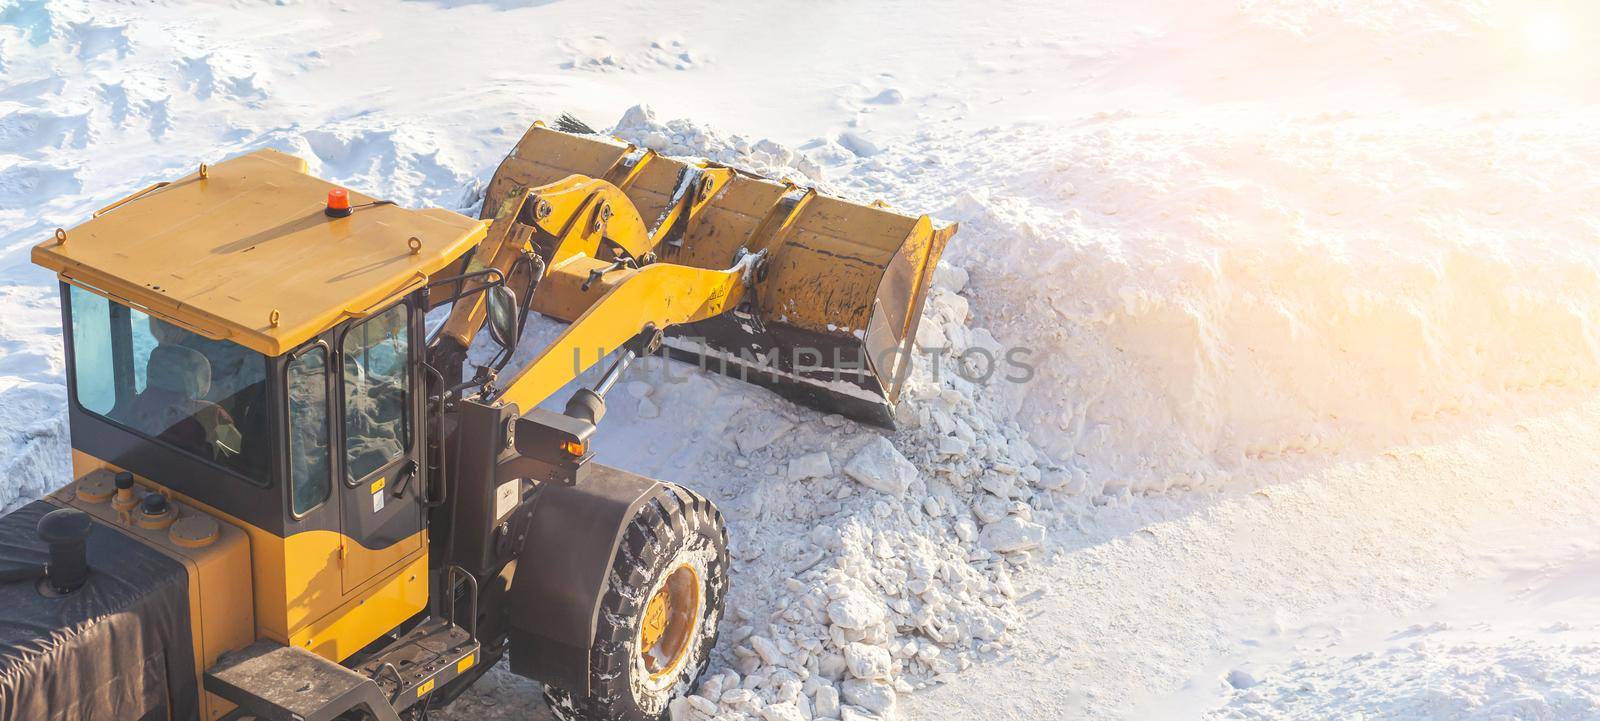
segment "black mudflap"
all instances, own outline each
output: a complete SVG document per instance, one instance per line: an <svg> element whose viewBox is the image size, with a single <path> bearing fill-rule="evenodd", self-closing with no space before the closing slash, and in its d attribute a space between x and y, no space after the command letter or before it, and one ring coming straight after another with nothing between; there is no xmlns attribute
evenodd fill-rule
<svg viewBox="0 0 1600 721"><path fill-rule="evenodd" d="M511 670L519 675L558 685L585 696L589 691L589 661L600 602L607 587L607 575L626 524L659 483L655 480L590 461L575 486L549 484L541 489L506 602L509 619Z"/></svg>

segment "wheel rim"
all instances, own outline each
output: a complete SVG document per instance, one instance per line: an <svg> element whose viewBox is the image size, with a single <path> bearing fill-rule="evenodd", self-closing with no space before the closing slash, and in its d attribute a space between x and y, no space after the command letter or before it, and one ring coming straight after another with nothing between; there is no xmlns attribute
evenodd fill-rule
<svg viewBox="0 0 1600 721"><path fill-rule="evenodd" d="M654 680L676 672L685 658L698 623L698 612L701 590L697 572L685 563L671 572L647 604L640 631L639 653L644 665Z"/></svg>

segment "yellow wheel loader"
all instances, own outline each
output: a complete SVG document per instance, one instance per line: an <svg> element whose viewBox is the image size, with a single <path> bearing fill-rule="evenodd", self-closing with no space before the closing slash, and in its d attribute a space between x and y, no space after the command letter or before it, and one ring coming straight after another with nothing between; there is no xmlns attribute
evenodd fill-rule
<svg viewBox="0 0 1600 721"><path fill-rule="evenodd" d="M273 150L256 151L138 191L34 247L32 259L60 278L74 478L59 490L0 519L0 720L266 719L288 721L420 718L458 694L498 661L541 683L561 719L658 719L708 664L728 584L727 535L716 507L696 492L594 462L592 446L607 392L635 357L661 353L765 385L796 400L883 424L891 421L933 266L955 227L847 202L710 163L685 163L599 136L533 126L495 173L478 220L440 209L411 210L308 176L304 162ZM507 368L531 312L569 322L557 339L520 367ZM473 344L485 326L493 342Z"/></svg>

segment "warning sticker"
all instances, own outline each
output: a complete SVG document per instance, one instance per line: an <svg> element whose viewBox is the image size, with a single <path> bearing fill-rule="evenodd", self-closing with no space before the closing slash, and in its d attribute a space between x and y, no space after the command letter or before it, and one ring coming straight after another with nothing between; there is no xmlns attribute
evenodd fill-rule
<svg viewBox="0 0 1600 721"><path fill-rule="evenodd" d="M497 521L502 519L516 508L519 498L520 482L517 478L497 486L495 502L495 517Z"/></svg>

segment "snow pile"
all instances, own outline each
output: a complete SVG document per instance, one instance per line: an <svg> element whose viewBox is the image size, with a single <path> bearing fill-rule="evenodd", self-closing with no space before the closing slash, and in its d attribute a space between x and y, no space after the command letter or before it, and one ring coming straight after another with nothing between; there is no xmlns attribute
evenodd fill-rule
<svg viewBox="0 0 1600 721"><path fill-rule="evenodd" d="M815 138L795 148L767 139L753 139L741 134L725 135L703 124L684 119L660 121L648 104L629 108L610 133L615 137L669 156L712 160L771 178L819 188L825 191L849 194L847 189L829 184L824 166L846 166L882 153L883 149L862 130L854 127L844 129L827 137ZM883 90L871 99L870 103L895 104L902 99L896 90ZM846 167L845 171L856 171L859 167Z"/></svg>
<svg viewBox="0 0 1600 721"><path fill-rule="evenodd" d="M79 60L90 60L103 54L118 58L126 57L132 48L124 25L101 23L88 8L58 3L48 3L43 0L22 0L0 6L0 24L16 27L20 35L29 45L38 46L53 43L71 51Z"/></svg>
<svg viewBox="0 0 1600 721"><path fill-rule="evenodd" d="M703 158L733 166L778 180L786 180L809 186L818 184L823 179L820 167L809 157L768 139L753 140L739 133L725 136L703 125L682 119L660 122L647 104L629 108L611 132L615 137L669 156Z"/></svg>
<svg viewBox="0 0 1600 721"><path fill-rule="evenodd" d="M1030 438L1051 459L1086 474L1089 493L1112 498L1250 486L1272 462L1321 459L1448 435L1493 414L1567 402L1600 385L1600 259L1592 251L1592 213L1600 172L1566 154L1600 152L1592 140L1529 144L1549 132L1531 119L1524 130L1506 130L1503 119L1475 118L1450 131L1317 117L1277 130L1243 132L1221 125L1110 118L1062 136L1024 127L978 134L925 132L915 147L949 150L950 155L899 152L826 170L839 188L858 197L894 196L910 207L931 207L963 226L946 255L972 272L972 316L1006 348L1027 347L1038 378L1004 392Z"/></svg>
<svg viewBox="0 0 1600 721"><path fill-rule="evenodd" d="M665 458L651 471L707 491L729 519L734 568L718 661L693 695L674 704L675 719L698 721L711 718L824 719L893 718L900 695L943 680L1002 647L1008 627L1015 623L1013 572L1044 544L1044 529L1034 515L1052 507L1047 486L1060 484L1065 472L1036 454L1017 426L982 406L983 387L950 372L937 382L925 357L903 400L908 429L888 438L841 419L798 408L734 380L687 373L663 360L650 359L637 370L630 390L638 399L621 437L607 437L600 449L645 443ZM967 306L959 297L961 272L946 268L932 293L933 323L966 330L965 318L943 315ZM710 449L666 448L667 427L689 424ZM956 358L946 351L934 357L953 368ZM696 477L682 478L684 468L694 468Z"/></svg>
<svg viewBox="0 0 1600 721"><path fill-rule="evenodd" d="M12 481L0 485L0 513L4 513L42 496L58 487L60 479L69 478L71 473L68 455L66 415L60 411L66 403L65 389L58 385L25 382L6 389L6 400L19 423L8 425L0 438L4 451L0 455L0 477Z"/></svg>
<svg viewBox="0 0 1600 721"><path fill-rule="evenodd" d="M695 691L671 706L674 721L716 719L894 719L903 694L940 682L1003 649L1009 628L1018 623L1016 574L1045 544L1044 518L1056 512L1057 490L1071 485L1071 474L1036 452L1019 427L984 401L993 386L963 376L956 353L948 348L923 354L902 399L902 431L888 437L842 418L798 407L754 386L654 357L637 362L609 404L608 423L597 444L600 459L696 488L716 502L728 521L733 561L728 604L712 666ZM966 325L965 272L942 265L930 294L927 324L940 333L959 338L988 335ZM523 703L534 695L532 684L496 670L490 683L447 708L447 718L470 718L484 707Z"/></svg>
<svg viewBox="0 0 1600 721"><path fill-rule="evenodd" d="M405 125L361 120L330 123L316 129L269 133L260 144L280 149L307 160L309 172L320 177L335 178L340 182L382 198L408 198L407 203L418 207L455 205L472 179L472 174L462 171L467 164L448 150L442 132ZM476 216L476 207L466 210L471 216Z"/></svg>

